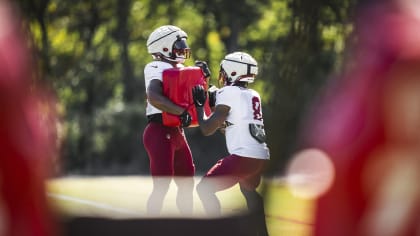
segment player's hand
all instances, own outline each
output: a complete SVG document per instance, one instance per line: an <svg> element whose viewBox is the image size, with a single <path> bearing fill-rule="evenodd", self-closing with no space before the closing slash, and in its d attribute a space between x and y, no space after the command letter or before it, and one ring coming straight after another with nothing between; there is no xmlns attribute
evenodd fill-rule
<svg viewBox="0 0 420 236"><path fill-rule="evenodd" d="M209 90L208 88L209 100L209 105L210 107L214 107L216 102L216 95L218 88L216 86L212 85L211 84Z"/></svg>
<svg viewBox="0 0 420 236"><path fill-rule="evenodd" d="M188 111L186 110L180 115L179 116L181 123L181 127L187 127L191 124L192 118Z"/></svg>
<svg viewBox="0 0 420 236"><path fill-rule="evenodd" d="M192 88L192 94L194 103L196 107L203 107L205 103L206 99L206 93L203 86L201 85L197 85Z"/></svg>
<svg viewBox="0 0 420 236"><path fill-rule="evenodd" d="M226 122L222 124L219 128L220 133L225 134L226 126L227 128Z"/></svg>
<svg viewBox="0 0 420 236"><path fill-rule="evenodd" d="M203 73L205 78L207 78L211 76L211 73L206 62L204 61L195 61L195 66L200 67Z"/></svg>

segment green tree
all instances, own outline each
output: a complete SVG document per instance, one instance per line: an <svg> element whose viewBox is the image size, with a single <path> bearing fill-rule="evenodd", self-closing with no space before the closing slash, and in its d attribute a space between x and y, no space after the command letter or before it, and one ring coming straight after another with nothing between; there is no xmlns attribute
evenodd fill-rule
<svg viewBox="0 0 420 236"><path fill-rule="evenodd" d="M85 0L64 1L54 0L17 0L27 21L34 42L33 46L39 57L39 67L47 80L52 84L60 101L65 133L65 143L62 154L66 172L94 174L107 173L148 173L148 159L142 144L141 134L146 123L145 114L145 98L143 68L151 59L145 44L148 36L155 28L164 24L178 25L189 34L189 43L193 51L193 57L187 64L192 65L195 59L208 61L213 73L212 83L217 79L220 61L225 54L237 50L243 50L252 54L259 63L259 75L252 87L259 91L263 96L265 121L272 158L270 173L279 173L293 151L299 122L308 103L322 86L330 73L340 66L347 37L351 31L351 14L356 0L317 0L313 1L297 0L242 0L238 1L164 0L160 1L146 0L105 0L101 1ZM198 172L203 171L225 153L223 136L204 137L195 129L188 129L187 133L197 162Z"/></svg>

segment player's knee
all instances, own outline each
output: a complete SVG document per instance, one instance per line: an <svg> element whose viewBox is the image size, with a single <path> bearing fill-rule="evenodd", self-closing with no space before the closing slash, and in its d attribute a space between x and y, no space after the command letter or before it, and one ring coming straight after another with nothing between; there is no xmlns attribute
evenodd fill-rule
<svg viewBox="0 0 420 236"><path fill-rule="evenodd" d="M194 179L191 177L175 177L174 180L179 189L187 190L191 190L191 192L194 188Z"/></svg>
<svg viewBox="0 0 420 236"><path fill-rule="evenodd" d="M204 186L202 182L199 182L196 187L196 190L199 195L202 195L204 190Z"/></svg>
<svg viewBox="0 0 420 236"><path fill-rule="evenodd" d="M207 181L201 181L197 184L196 189L196 190L199 196L202 196L214 193L214 189L212 185Z"/></svg>

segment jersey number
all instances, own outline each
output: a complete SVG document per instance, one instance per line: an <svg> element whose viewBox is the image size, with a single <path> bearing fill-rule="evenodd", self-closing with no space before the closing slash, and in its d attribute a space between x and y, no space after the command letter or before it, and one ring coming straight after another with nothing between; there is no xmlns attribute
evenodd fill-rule
<svg viewBox="0 0 420 236"><path fill-rule="evenodd" d="M252 106L254 113L253 111L254 119L257 120L262 120L261 105L260 101L258 97L253 97L252 100Z"/></svg>

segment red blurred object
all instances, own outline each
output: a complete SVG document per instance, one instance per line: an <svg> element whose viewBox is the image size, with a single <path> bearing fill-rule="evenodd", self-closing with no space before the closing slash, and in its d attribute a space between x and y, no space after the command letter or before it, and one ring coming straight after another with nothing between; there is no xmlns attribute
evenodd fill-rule
<svg viewBox="0 0 420 236"><path fill-rule="evenodd" d="M405 168L408 173L411 167L420 172L419 125L420 90L420 19L408 13L398 6L399 1L387 1L387 4L380 2L362 10L357 22L355 34L358 40L350 52L351 56L343 74L328 84L324 95L313 107L313 112L309 115L302 133L304 148L317 148L328 154L335 168L336 177L330 190L316 201L314 236L377 236L381 235L404 236L418 235L420 230L420 199L418 179L398 173ZM413 190L408 194L402 193L400 189L404 187ZM406 163L418 163L407 168ZM396 199L389 199L395 196L401 196Z"/></svg>
<svg viewBox="0 0 420 236"><path fill-rule="evenodd" d="M182 68L178 68L168 69L163 71L163 94L176 104L183 107L188 110L188 111L192 117L192 121L190 127L194 127L198 126L198 122L195 108L192 96L192 88L196 85L203 85L206 90L209 88L203 74L201 68L197 67L184 67ZM180 126L180 121L178 116L165 112L162 113L163 123L166 126L175 127ZM206 115L210 115L211 111L207 99L204 107Z"/></svg>
<svg viewBox="0 0 420 236"><path fill-rule="evenodd" d="M49 207L46 196L45 181L50 174L49 169L56 154L55 117L53 102L48 94L42 92L34 82L34 73L32 69L31 54L27 47L27 40L20 30L22 25L13 5L6 1L0 1L0 145L0 235L15 236L50 236L57 235L57 229L53 215Z"/></svg>

